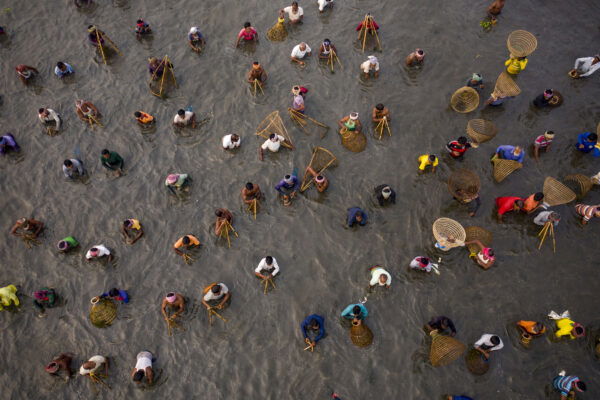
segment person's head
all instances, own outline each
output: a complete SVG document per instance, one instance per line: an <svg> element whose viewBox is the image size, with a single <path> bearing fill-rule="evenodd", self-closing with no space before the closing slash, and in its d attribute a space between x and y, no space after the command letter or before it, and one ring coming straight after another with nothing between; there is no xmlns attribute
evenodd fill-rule
<svg viewBox="0 0 600 400"><path fill-rule="evenodd" d="M553 92L552 89L546 89L543 94L545 98L550 98L553 96Z"/></svg>
<svg viewBox="0 0 600 400"><path fill-rule="evenodd" d="M374 66L378 64L378 60L376 56L371 55L369 56L368 57L369 63Z"/></svg>
<svg viewBox="0 0 600 400"><path fill-rule="evenodd" d="M322 175L317 175L315 178L316 183L320 183L319 184L324 182L325 181L325 177Z"/></svg>
<svg viewBox="0 0 600 400"><path fill-rule="evenodd" d="M293 10L296 11L297 11L298 7L298 3L297 1L293 1L291 4Z"/></svg>
<svg viewBox="0 0 600 400"><path fill-rule="evenodd" d="M522 151L522 148L519 146L515 146L513 153L516 156L520 155Z"/></svg>
<svg viewBox="0 0 600 400"><path fill-rule="evenodd" d="M215 211L215 215L218 217L223 217L223 213L224 214L222 210L221 209L218 209Z"/></svg>
<svg viewBox="0 0 600 400"><path fill-rule="evenodd" d="M104 158L108 158L110 157L110 153L108 149L103 149L101 152L102 157Z"/></svg>
<svg viewBox="0 0 600 400"><path fill-rule="evenodd" d="M429 264L430 260L428 257L420 257L420 260L419 261L422 266L427 266Z"/></svg>
<svg viewBox="0 0 600 400"><path fill-rule="evenodd" d="M587 137L588 141L597 141L598 137L599 136L595 133L590 133Z"/></svg>
<svg viewBox="0 0 600 400"><path fill-rule="evenodd" d="M128 219L123 221L123 225L125 228L129 228L132 227L133 223L130 219Z"/></svg>
<svg viewBox="0 0 600 400"><path fill-rule="evenodd" d="M436 155L432 154L428 156L428 158L430 162L434 162L436 159Z"/></svg>
<svg viewBox="0 0 600 400"><path fill-rule="evenodd" d="M211 291L213 294L217 294L220 293L221 289L221 285L219 284L214 284L216 285L212 286Z"/></svg>
<svg viewBox="0 0 600 400"><path fill-rule="evenodd" d="M299 46L299 48L301 51L305 51L307 47L307 44L305 42L301 42Z"/></svg>
<svg viewBox="0 0 600 400"><path fill-rule="evenodd" d="M144 370L137 370L133 376L133 381L137 383L141 383L141 382L145 375Z"/></svg>
<svg viewBox="0 0 600 400"><path fill-rule="evenodd" d="M144 22L143 19L138 19L136 22L137 25L139 26L143 26Z"/></svg>
<svg viewBox="0 0 600 400"><path fill-rule="evenodd" d="M251 23L249 22L245 22L244 25L243 24L245 30L250 31L251 27Z"/></svg>
<svg viewBox="0 0 600 400"><path fill-rule="evenodd" d="M185 245L189 245L191 242L190 238L187 235L182 238L182 243Z"/></svg>
<svg viewBox="0 0 600 400"><path fill-rule="evenodd" d="M349 116L349 119L354 121L358 120L359 114L356 112L351 112Z"/></svg>
<svg viewBox="0 0 600 400"><path fill-rule="evenodd" d="M330 39L326 38L325 40L324 38L323 44L327 46L330 46L331 44L331 43Z"/></svg>
<svg viewBox="0 0 600 400"><path fill-rule="evenodd" d="M116 297L120 295L118 294L120 294L118 289L117 288L113 288L109 290L109 293L108 291L110 297Z"/></svg>
<svg viewBox="0 0 600 400"><path fill-rule="evenodd" d="M498 336L494 335L490 337L490 342L495 346L497 346L500 342L500 338Z"/></svg>
<svg viewBox="0 0 600 400"><path fill-rule="evenodd" d="M96 367L96 363L92 361L87 361L81 366L85 369L90 370L95 368Z"/></svg>
<svg viewBox="0 0 600 400"><path fill-rule="evenodd" d="M139 111L135 111L134 114L134 115L136 118L140 118L142 116L140 112Z"/></svg>
<svg viewBox="0 0 600 400"><path fill-rule="evenodd" d="M269 266L273 264L273 257L271 256L266 256L265 259L266 264L269 265Z"/></svg>
<svg viewBox="0 0 600 400"><path fill-rule="evenodd" d="M380 103L379 103L374 107L379 111L383 111L385 107L384 108L384 104Z"/></svg>
<svg viewBox="0 0 600 400"><path fill-rule="evenodd" d="M179 175L177 174L170 174L167 176L166 183L169 185L173 185L178 181L179 177Z"/></svg>
<svg viewBox="0 0 600 400"><path fill-rule="evenodd" d="M537 334L539 334L545 332L546 329L543 323L537 321L533 327L533 331Z"/></svg>
<svg viewBox="0 0 600 400"><path fill-rule="evenodd" d="M62 70L66 69L66 65L62 62L58 61L56 66L61 70Z"/></svg>
<svg viewBox="0 0 600 400"><path fill-rule="evenodd" d="M299 95L301 93L301 89L300 86L296 85L292 87L292 94L295 96Z"/></svg>
<svg viewBox="0 0 600 400"><path fill-rule="evenodd" d="M552 221L560 221L561 217L559 213L555 212L551 212L548 216L548 219Z"/></svg>
<svg viewBox="0 0 600 400"><path fill-rule="evenodd" d="M352 310L353 315L357 316L360 315L361 311L361 307L357 305L355 305Z"/></svg>
<svg viewBox="0 0 600 400"><path fill-rule="evenodd" d="M385 284L388 280L387 274L381 274L379 277L379 281L381 284Z"/></svg>
<svg viewBox="0 0 600 400"><path fill-rule="evenodd" d="M278 140L276 139L278 139L276 134L272 133L269 136L269 140L273 141L274 142Z"/></svg>
<svg viewBox="0 0 600 400"><path fill-rule="evenodd" d="M482 80L482 76L478 73L473 73L471 78L471 82L474 83L480 83Z"/></svg>
<svg viewBox="0 0 600 400"><path fill-rule="evenodd" d="M518 210L522 208L523 208L524 204L523 200L516 200L514 203L514 209Z"/></svg>
<svg viewBox="0 0 600 400"><path fill-rule="evenodd" d="M462 145L466 145L468 141L466 137L462 136L457 139L458 143Z"/></svg>
<svg viewBox="0 0 600 400"><path fill-rule="evenodd" d="M174 303L176 301L176 297L177 297L175 293L174 292L170 292L166 294L165 299L166 299L168 303Z"/></svg>
<svg viewBox="0 0 600 400"><path fill-rule="evenodd" d="M494 257L495 255L494 250L492 248L488 248L488 249L487 253L488 257Z"/></svg>
<svg viewBox="0 0 600 400"><path fill-rule="evenodd" d="M89 25L87 28L88 32L90 32L90 33L95 31L96 29L97 28L93 25Z"/></svg>
<svg viewBox="0 0 600 400"><path fill-rule="evenodd" d="M548 140L552 140L553 139L555 135L554 131L549 130L544 133L544 137Z"/></svg>
<svg viewBox="0 0 600 400"><path fill-rule="evenodd" d="M385 186L382 190L381 192L383 197L386 199L390 196L392 191L390 187L389 186Z"/></svg>
<svg viewBox="0 0 600 400"><path fill-rule="evenodd" d="M38 112L40 115L44 115L44 117L47 113L47 110L44 108L40 108L39 107Z"/></svg>
<svg viewBox="0 0 600 400"><path fill-rule="evenodd" d="M582 325L578 323L574 323L572 331L572 335L578 338L581 337L585 336L585 329Z"/></svg>
<svg viewBox="0 0 600 400"><path fill-rule="evenodd" d="M286 174L284 177L284 181L288 184L293 184L293 180L291 175L290 174Z"/></svg>
<svg viewBox="0 0 600 400"><path fill-rule="evenodd" d="M199 33L199 31L198 27L191 27L190 31L189 33L193 35L195 35Z"/></svg>
<svg viewBox="0 0 600 400"><path fill-rule="evenodd" d="M99 249L95 247L92 247L89 251L89 252L92 258L93 257L97 257L99 254Z"/></svg>
<svg viewBox="0 0 600 400"><path fill-rule="evenodd" d="M180 117L184 117L185 115L185 110L181 109L180 108L177 112L177 113Z"/></svg>
<svg viewBox="0 0 600 400"><path fill-rule="evenodd" d="M544 196L545 195L541 192L536 192L538 193L535 193L533 198L534 200L539 202L539 201L543 200Z"/></svg>
<svg viewBox="0 0 600 400"><path fill-rule="evenodd" d="M238 136L240 135L234 134L231 135L231 140L232 142L236 142L239 141L240 137Z"/></svg>
<svg viewBox="0 0 600 400"><path fill-rule="evenodd" d="M417 59L419 61L424 59L425 55L424 51L422 49L418 48L415 51L415 55Z"/></svg>
<svg viewBox="0 0 600 400"><path fill-rule="evenodd" d="M585 392L587 388L585 383L583 381L579 380L578 379L575 383L575 389L579 392Z"/></svg>
<svg viewBox="0 0 600 400"><path fill-rule="evenodd" d="M254 189L254 185L250 182L247 182L245 186L246 189L248 190L252 190Z"/></svg>
<svg viewBox="0 0 600 400"><path fill-rule="evenodd" d="M309 324L310 329L315 330L319 330L320 326L319 327L319 323L316 319L312 319L310 325Z"/></svg>
<svg viewBox="0 0 600 400"><path fill-rule="evenodd" d="M363 218L363 213L364 212L360 211L356 213L355 218L357 222L362 222Z"/></svg>
<svg viewBox="0 0 600 400"><path fill-rule="evenodd" d="M64 240L60 240L57 245L59 251L63 251L67 250L69 246L68 242Z"/></svg>
<svg viewBox="0 0 600 400"><path fill-rule="evenodd" d="M47 372L51 374L56 374L59 370L59 365L54 361L53 361L46 365L45 370Z"/></svg>
<svg viewBox="0 0 600 400"><path fill-rule="evenodd" d="M68 159L66 161L65 159L63 165L67 168L72 168L73 166L72 162Z"/></svg>

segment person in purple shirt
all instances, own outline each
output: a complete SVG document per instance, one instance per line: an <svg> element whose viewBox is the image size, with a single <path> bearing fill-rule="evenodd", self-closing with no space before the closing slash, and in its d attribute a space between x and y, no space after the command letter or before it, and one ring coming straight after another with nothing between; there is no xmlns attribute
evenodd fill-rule
<svg viewBox="0 0 600 400"><path fill-rule="evenodd" d="M99 297L103 298L108 297L114 300L123 302L124 303L128 303L129 301L129 297L127 291L118 289L117 288L113 288L109 290L109 292L104 293Z"/></svg>
<svg viewBox="0 0 600 400"><path fill-rule="evenodd" d="M347 210L347 225L350 227L357 223L363 227L367 222L368 217L365 211L358 207L353 207L348 209Z"/></svg>
<svg viewBox="0 0 600 400"><path fill-rule="evenodd" d="M295 168L293 172L294 173L285 175L283 179L275 186L275 190L283 197L284 205L289 205L291 201L291 198L295 197L296 193L300 186L300 182L297 176L297 171Z"/></svg>
<svg viewBox="0 0 600 400"><path fill-rule="evenodd" d="M7 134L0 137L0 154L5 154L10 150L17 152L21 149L20 148L16 141L14 137L11 133L7 133Z"/></svg>
<svg viewBox="0 0 600 400"><path fill-rule="evenodd" d="M513 160L523 164L524 156L525 154L520 146L502 145L496 149L496 154L499 158L509 160Z"/></svg>

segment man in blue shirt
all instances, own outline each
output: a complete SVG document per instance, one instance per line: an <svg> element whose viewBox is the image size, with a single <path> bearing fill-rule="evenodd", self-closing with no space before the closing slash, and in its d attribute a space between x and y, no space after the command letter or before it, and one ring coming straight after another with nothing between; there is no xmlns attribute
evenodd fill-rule
<svg viewBox="0 0 600 400"><path fill-rule="evenodd" d="M321 315L313 314L305 318L305 319L301 324L301 328L305 341L309 346L312 352L318 341L322 339L325 333L324 323L324 319ZM309 333L315 337L311 340L309 337Z"/></svg>
<svg viewBox="0 0 600 400"><path fill-rule="evenodd" d="M56 66L54 71L56 75L60 78L70 75L74 73L74 70L70 64L62 62L58 62Z"/></svg>
<svg viewBox="0 0 600 400"><path fill-rule="evenodd" d="M598 137L596 133L588 132L583 133L579 134L576 147L579 151L586 153L590 152L596 147Z"/></svg>
<svg viewBox="0 0 600 400"><path fill-rule="evenodd" d="M296 168L293 173L285 175L283 179L275 186L275 190L281 195L283 199L284 205L289 205L291 202L291 198L294 198L298 189L299 189L300 183L298 178Z"/></svg>
<svg viewBox="0 0 600 400"><path fill-rule="evenodd" d="M561 396L561 400L566 400L571 392L572 394L572 399L575 399L575 392L586 392L586 387L585 383L575 376L566 376L566 371L561 371L558 376L553 379L553 386L556 390L560 391Z"/></svg>
<svg viewBox="0 0 600 400"><path fill-rule="evenodd" d="M346 319L352 320L356 319L363 320L368 316L368 311L366 307L362 304L350 304L342 311L341 316Z"/></svg>
<svg viewBox="0 0 600 400"><path fill-rule="evenodd" d="M368 217L365 211L358 207L352 207L347 210L347 224L350 228L351 227L356 223L357 223L362 226L364 226L367 222Z"/></svg>
<svg viewBox="0 0 600 400"><path fill-rule="evenodd" d="M513 160L523 164L524 156L525 154L520 146L502 145L496 149L496 154L499 158L509 160Z"/></svg>
<svg viewBox="0 0 600 400"><path fill-rule="evenodd" d="M103 298L108 297L116 301L120 301L124 303L128 303L129 301L129 297L127 291L118 289L117 288L113 288L108 292L104 293L99 297Z"/></svg>

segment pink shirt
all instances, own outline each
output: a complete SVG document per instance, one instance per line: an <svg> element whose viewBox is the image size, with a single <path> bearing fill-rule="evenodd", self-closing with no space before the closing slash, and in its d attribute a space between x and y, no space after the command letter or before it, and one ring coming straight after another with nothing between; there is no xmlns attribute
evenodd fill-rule
<svg viewBox="0 0 600 400"><path fill-rule="evenodd" d="M238 35L238 38L241 37L245 40L253 40L255 36L256 34L257 36L257 31L253 28L251 26L250 31L251 32L247 32L245 28L241 29L241 30Z"/></svg>
<svg viewBox="0 0 600 400"><path fill-rule="evenodd" d="M546 147L552 143L552 139L545 139L547 138L543 135L540 135L535 139L534 144L536 146L542 147L542 148Z"/></svg>

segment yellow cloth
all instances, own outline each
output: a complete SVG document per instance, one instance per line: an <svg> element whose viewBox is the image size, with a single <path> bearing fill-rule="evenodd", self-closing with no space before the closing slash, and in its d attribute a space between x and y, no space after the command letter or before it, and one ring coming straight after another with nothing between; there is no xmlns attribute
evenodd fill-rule
<svg viewBox="0 0 600 400"><path fill-rule="evenodd" d="M20 303L18 297L16 296L17 288L13 285L9 285L0 289L0 310L3 310L3 306L9 306L12 301L17 307Z"/></svg>
<svg viewBox="0 0 600 400"><path fill-rule="evenodd" d="M199 239L192 235L187 235L188 238L189 236L190 242L189 246L194 245L198 245L200 244ZM174 248L179 248L183 246L183 237L182 237L174 244Z"/></svg>
<svg viewBox="0 0 600 400"><path fill-rule="evenodd" d="M429 156L430 155L426 154L425 155L421 155L418 159L419 164L420 162L419 169L420 170L425 170L425 168L429 165L433 165L433 167L434 167L438 166L439 162L438 158L436 157L433 163L429 160Z"/></svg>
<svg viewBox="0 0 600 400"><path fill-rule="evenodd" d="M507 66L507 72L511 74L517 74L521 72L521 71L525 69L528 62L528 59L519 60L516 58L510 58L506 61L505 62L505 66Z"/></svg>
<svg viewBox="0 0 600 400"><path fill-rule="evenodd" d="M141 229L141 225L139 221L140 220L134 219L129 219L129 222L130 220L132 224L131 228L134 229L139 230Z"/></svg>
<svg viewBox="0 0 600 400"><path fill-rule="evenodd" d="M567 318L563 318L563 319L556 320L556 325L558 329L556 333L555 334L557 338L568 335L570 339L575 339L575 336L572 335L573 326L575 322Z"/></svg>

